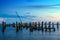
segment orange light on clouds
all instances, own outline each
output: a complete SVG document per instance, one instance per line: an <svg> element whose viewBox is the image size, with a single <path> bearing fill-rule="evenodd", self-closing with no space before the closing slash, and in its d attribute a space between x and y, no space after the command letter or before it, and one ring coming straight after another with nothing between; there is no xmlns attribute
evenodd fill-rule
<svg viewBox="0 0 60 40"><path fill-rule="evenodd" d="M38 21L60 21L60 17L36 17L35 19L34 17L32 21L35 21L33 22Z"/></svg>

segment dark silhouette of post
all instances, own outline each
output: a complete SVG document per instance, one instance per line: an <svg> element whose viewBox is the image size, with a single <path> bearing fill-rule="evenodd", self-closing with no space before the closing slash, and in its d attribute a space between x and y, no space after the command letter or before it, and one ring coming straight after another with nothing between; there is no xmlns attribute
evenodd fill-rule
<svg viewBox="0 0 60 40"><path fill-rule="evenodd" d="M30 28L30 32L33 32L34 28L32 22L29 24Z"/></svg>
<svg viewBox="0 0 60 40"><path fill-rule="evenodd" d="M4 32L6 28L6 22L3 21L2 24L2 32Z"/></svg>
<svg viewBox="0 0 60 40"><path fill-rule="evenodd" d="M47 31L47 22L45 22L45 31Z"/></svg>
<svg viewBox="0 0 60 40"><path fill-rule="evenodd" d="M28 28L28 23L25 23L25 27Z"/></svg>
<svg viewBox="0 0 60 40"><path fill-rule="evenodd" d="M53 31L55 31L54 24L55 23L52 23L52 27Z"/></svg>
<svg viewBox="0 0 60 40"><path fill-rule="evenodd" d="M45 28L47 28L47 22L45 22Z"/></svg>
<svg viewBox="0 0 60 40"><path fill-rule="evenodd" d="M13 23L12 26L15 27L15 23Z"/></svg>
<svg viewBox="0 0 60 40"><path fill-rule="evenodd" d="M44 30L43 25L43 20L41 23L41 30L43 31Z"/></svg>
<svg viewBox="0 0 60 40"><path fill-rule="evenodd" d="M17 21L16 23L16 32L20 31L19 30L19 26Z"/></svg>
<svg viewBox="0 0 60 40"><path fill-rule="evenodd" d="M19 22L19 30L22 30L22 23Z"/></svg>
<svg viewBox="0 0 60 40"><path fill-rule="evenodd" d="M31 22L29 22L29 27L31 27Z"/></svg>
<svg viewBox="0 0 60 40"><path fill-rule="evenodd" d="M51 31L51 22L49 22L49 26L48 27L49 31Z"/></svg>
<svg viewBox="0 0 60 40"><path fill-rule="evenodd" d="M35 27L35 30L37 30L37 22L34 23Z"/></svg>
<svg viewBox="0 0 60 40"><path fill-rule="evenodd" d="M57 29L59 29L59 22L57 22Z"/></svg>
<svg viewBox="0 0 60 40"><path fill-rule="evenodd" d="M54 23L52 23L52 28L54 28Z"/></svg>
<svg viewBox="0 0 60 40"><path fill-rule="evenodd" d="M19 21L19 30L21 27L21 23Z"/></svg>
<svg viewBox="0 0 60 40"><path fill-rule="evenodd" d="M35 27L37 27L37 22L35 22Z"/></svg>
<svg viewBox="0 0 60 40"><path fill-rule="evenodd" d="M38 22L38 28L37 28L39 32L40 28L40 22Z"/></svg>

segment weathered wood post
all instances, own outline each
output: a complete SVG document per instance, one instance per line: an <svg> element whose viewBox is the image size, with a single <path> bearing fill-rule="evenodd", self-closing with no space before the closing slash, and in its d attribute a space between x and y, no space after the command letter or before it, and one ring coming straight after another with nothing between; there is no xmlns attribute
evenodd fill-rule
<svg viewBox="0 0 60 40"><path fill-rule="evenodd" d="M31 26L31 22L29 22L29 29Z"/></svg>
<svg viewBox="0 0 60 40"><path fill-rule="evenodd" d="M47 31L47 22L45 22L45 31Z"/></svg>
<svg viewBox="0 0 60 40"><path fill-rule="evenodd" d="M43 25L43 20L41 23L41 30L43 31L44 30Z"/></svg>
<svg viewBox="0 0 60 40"><path fill-rule="evenodd" d="M49 22L49 26L48 27L49 31L51 31L51 22Z"/></svg>
<svg viewBox="0 0 60 40"><path fill-rule="evenodd" d="M20 31L19 30L18 28L19 28L18 22L16 22L16 32Z"/></svg>
<svg viewBox="0 0 60 40"><path fill-rule="evenodd" d="M13 23L12 26L15 27L15 23Z"/></svg>
<svg viewBox="0 0 60 40"><path fill-rule="evenodd" d="M53 31L55 31L54 24L55 23L52 23L52 27Z"/></svg>
<svg viewBox="0 0 60 40"><path fill-rule="evenodd" d="M37 30L37 22L35 22L35 30Z"/></svg>
<svg viewBox="0 0 60 40"><path fill-rule="evenodd" d="M19 30L22 30L22 23L19 22Z"/></svg>
<svg viewBox="0 0 60 40"><path fill-rule="evenodd" d="M2 24L2 32L4 32L6 28L6 22L3 21Z"/></svg>
<svg viewBox="0 0 60 40"><path fill-rule="evenodd" d="M54 28L54 23L52 23L52 28Z"/></svg>
<svg viewBox="0 0 60 40"><path fill-rule="evenodd" d="M33 26L31 22L30 25L30 32L33 32Z"/></svg>
<svg viewBox="0 0 60 40"><path fill-rule="evenodd" d="M57 29L59 29L59 22L57 22Z"/></svg>
<svg viewBox="0 0 60 40"><path fill-rule="evenodd" d="M40 28L40 22L38 22L38 28L37 28L39 32Z"/></svg>

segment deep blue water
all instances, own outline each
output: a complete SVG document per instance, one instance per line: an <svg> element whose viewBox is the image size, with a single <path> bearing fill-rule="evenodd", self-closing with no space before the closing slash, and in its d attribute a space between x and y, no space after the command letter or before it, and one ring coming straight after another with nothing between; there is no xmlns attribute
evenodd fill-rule
<svg viewBox="0 0 60 40"><path fill-rule="evenodd" d="M2 33L2 27L0 25L0 40L60 40L60 28L58 31L57 28L55 32L48 32L36 31L38 30L31 32L30 33L29 29L26 30L25 28L21 29L23 30L16 33L16 29L12 27L7 27L4 33Z"/></svg>

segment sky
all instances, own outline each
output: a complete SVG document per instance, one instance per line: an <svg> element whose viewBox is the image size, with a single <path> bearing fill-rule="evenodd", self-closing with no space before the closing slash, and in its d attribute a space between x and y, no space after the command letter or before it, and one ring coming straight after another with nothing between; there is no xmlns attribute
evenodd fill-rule
<svg viewBox="0 0 60 40"><path fill-rule="evenodd" d="M19 20L20 21L18 17L17 18L16 12L17 12L23 22L26 21L60 21L60 0L0 0L0 22L4 20L5 21L10 22L13 21L11 22L18 21ZM9 20L10 20L11 21L9 21Z"/></svg>

